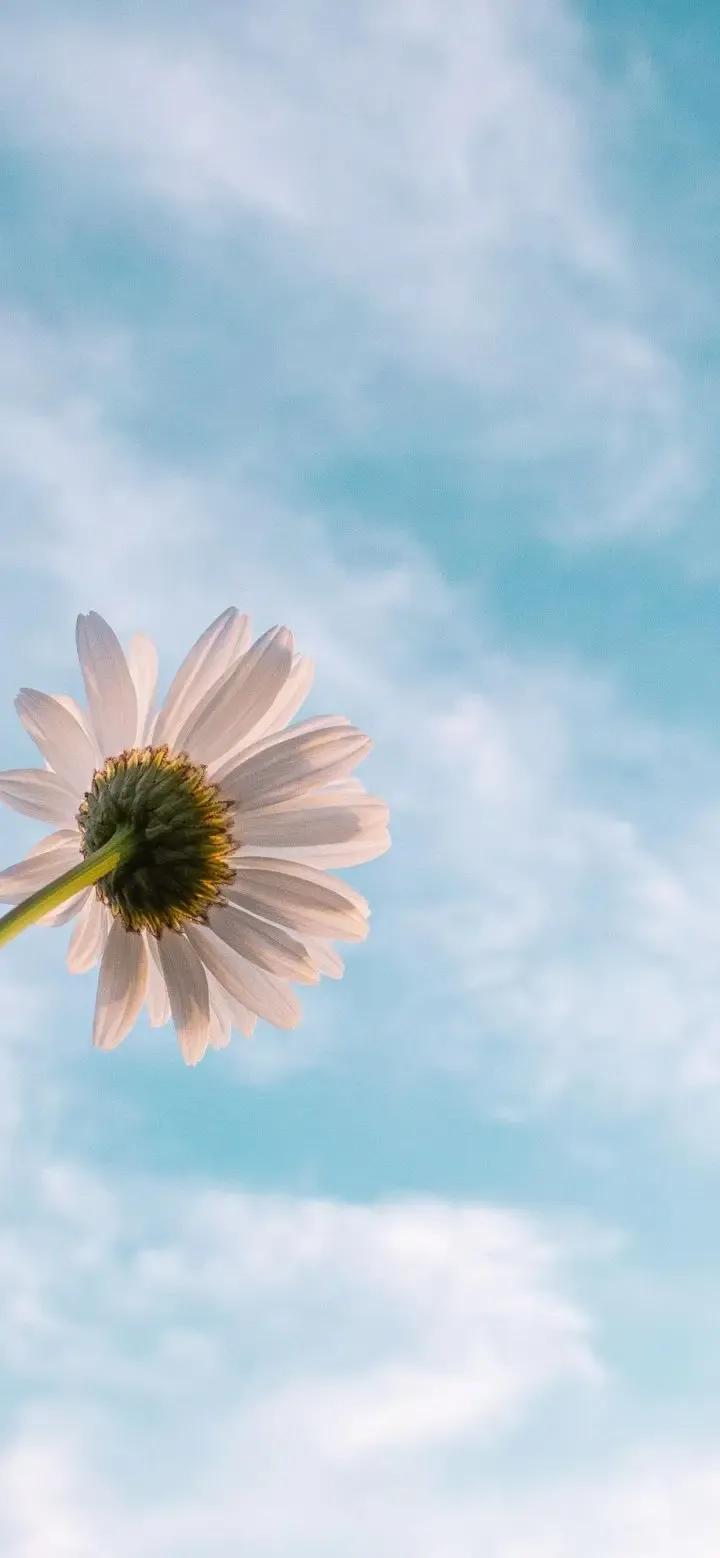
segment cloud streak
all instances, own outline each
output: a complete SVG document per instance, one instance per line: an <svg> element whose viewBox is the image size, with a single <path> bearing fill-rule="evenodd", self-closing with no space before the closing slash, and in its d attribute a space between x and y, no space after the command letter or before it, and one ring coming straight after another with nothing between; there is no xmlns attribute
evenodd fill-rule
<svg viewBox="0 0 720 1558"><path fill-rule="evenodd" d="M211 1511L204 1551L224 1554L244 1534L247 1551L281 1550L295 1522L301 1551L322 1532L323 1490L331 1499L329 1534L346 1493L354 1501L359 1488L406 1489L425 1454L464 1440L478 1452L526 1421L553 1390L596 1390L601 1377L586 1318L564 1291L567 1250L532 1220L509 1211L428 1201L367 1206L148 1181L114 1186L69 1163L28 1170L22 1198L5 1196L0 1241L3 1356L10 1401L19 1387L34 1400L5 1441L0 1477L5 1493L0 1529L7 1552L81 1553L105 1550L107 1510L121 1550L159 1554L197 1551L199 1510ZM134 1422L132 1458L121 1449L128 1422ZM177 1493L177 1460L183 1462L185 1493Z"/></svg>
<svg viewBox="0 0 720 1558"><path fill-rule="evenodd" d="M631 223L607 194L610 148L602 126L618 110L579 24L560 0L536 7L455 1L448 12L414 0L387 9L369 0L348 15L319 0L299 19L285 0L268 5L174 13L157 12L151 26L91 21L85 12L21 28L12 20L3 24L0 113L6 132L23 151L57 159L103 202L106 189L140 225L174 221L180 255L184 235L198 241L210 284L230 298L272 276L261 310L284 321L278 340L267 326L262 374L274 376L277 397L315 401L315 431L331 426L368 455L379 441L406 443L411 433L398 414L398 401L445 397L452 426L444 440L434 426L438 454L462 463L479 508L483 482L512 479L535 492L539 526L547 534L574 542L630 535L655 537L688 515L704 485L704 459L681 368L663 339L661 294L654 308L651 261ZM297 353L313 370L297 381Z"/></svg>

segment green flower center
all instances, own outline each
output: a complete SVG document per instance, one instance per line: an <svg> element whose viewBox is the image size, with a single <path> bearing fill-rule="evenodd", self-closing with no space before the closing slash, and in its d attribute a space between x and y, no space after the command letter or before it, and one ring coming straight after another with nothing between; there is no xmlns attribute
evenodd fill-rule
<svg viewBox="0 0 720 1558"><path fill-rule="evenodd" d="M162 747L134 748L111 758L95 774L78 812L82 854L87 857L108 842L120 825L131 826L137 844L132 855L97 884L98 896L131 931L147 930L159 937L164 929L179 930L188 921L204 921L210 906L222 899L222 889L234 876L228 860L235 846L230 827L231 804L207 778L206 768Z"/></svg>

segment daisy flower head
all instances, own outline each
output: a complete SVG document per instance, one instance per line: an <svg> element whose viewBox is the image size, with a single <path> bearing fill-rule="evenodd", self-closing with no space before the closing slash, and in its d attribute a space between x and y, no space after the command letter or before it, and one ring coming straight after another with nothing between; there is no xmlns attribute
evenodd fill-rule
<svg viewBox="0 0 720 1558"><path fill-rule="evenodd" d="M70 697L23 689L15 702L20 719L39 749L46 767L0 773L0 798L16 810L56 826L21 862L0 873L0 902L16 905L0 922L0 943L33 921L57 925L74 921L67 957L69 971L80 974L100 963L93 1032L94 1045L108 1051L124 1040L145 1004L152 1027L174 1020L183 1059L192 1066L211 1048L227 1045L232 1027L250 1036L259 1016L282 1029L296 1026L301 1012L293 986L343 974L343 963L331 943L360 941L367 935L369 908L359 892L329 872L371 860L389 847L387 806L366 792L352 772L370 750L371 741L344 718L332 715L293 723L311 687L314 667L295 651L289 629L276 626L252 643L248 619L232 607L218 617L192 647L156 711L157 654L151 639L136 634L125 653L111 627L94 611L77 619L77 648L87 699L86 710Z"/></svg>

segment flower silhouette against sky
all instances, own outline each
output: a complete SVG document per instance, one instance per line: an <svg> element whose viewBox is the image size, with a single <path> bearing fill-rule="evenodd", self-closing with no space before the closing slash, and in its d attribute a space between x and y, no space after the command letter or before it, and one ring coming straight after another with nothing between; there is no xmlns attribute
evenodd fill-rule
<svg viewBox="0 0 720 1558"><path fill-rule="evenodd" d="M367 792L351 772L370 751L371 741L341 716L325 716L290 725L309 693L314 666L295 652L290 630L276 626L252 644L248 619L230 607L213 622L190 651L156 712L157 653L151 639L137 634L125 654L111 627L94 611L77 619L77 647L89 706L85 712L72 698L23 689L15 701L21 721L43 755L46 767L0 773L0 797L14 809L57 826L23 860L0 875L0 901L27 906L6 917L7 934L34 920L57 924L74 920L67 965L76 974L101 963L92 1040L101 1049L115 1048L128 1033L145 1003L153 1027L174 1019L183 1059L195 1065L208 1048L227 1045L232 1027L251 1035L259 1016L284 1029L296 1026L301 1012L292 983L309 984L344 972L334 940L360 941L367 935L369 910L363 897L328 871L370 860L389 847L387 806Z"/></svg>

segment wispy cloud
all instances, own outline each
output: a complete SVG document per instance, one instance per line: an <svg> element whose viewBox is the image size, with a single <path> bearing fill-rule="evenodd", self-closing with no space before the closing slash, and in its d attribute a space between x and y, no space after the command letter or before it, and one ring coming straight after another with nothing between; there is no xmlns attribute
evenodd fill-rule
<svg viewBox="0 0 720 1558"><path fill-rule="evenodd" d="M562 1445L579 1409L599 1420L607 1400L604 1370L587 1312L571 1296L588 1240L511 1210L434 1200L358 1204L128 1176L119 1184L70 1162L34 1164L3 1197L0 1245L2 1357L6 1380L5 1426L0 1447L0 1541L16 1558L92 1558L106 1550L153 1558L268 1554L421 1550L431 1558L483 1548L494 1558L606 1558L678 1558L687 1551L713 1558L720 1452L710 1437L705 1443L635 1442L568 1454ZM512 1457L518 1438L536 1457L532 1477Z"/></svg>
<svg viewBox="0 0 720 1558"><path fill-rule="evenodd" d="M369 1546L403 1551L403 1544L432 1558L482 1549L492 1558L648 1558L715 1557L720 1498L718 1490L720 1451L705 1447L694 1453L670 1443L604 1467L594 1478L538 1479L532 1488L487 1486L475 1477L438 1492L424 1474L403 1484L391 1479L312 1477L299 1445L294 1458L282 1460L285 1445L277 1445L274 1465L264 1477L251 1445L231 1441L202 1503L186 1488L171 1508L149 1500L130 1504L95 1476L95 1466L84 1441L69 1427L39 1416L28 1420L17 1440L0 1460L0 1485L3 1495L2 1535L10 1558L94 1558L107 1548L108 1534L130 1558L192 1558L199 1548L213 1558L231 1558L240 1541L249 1558L272 1554L305 1555L342 1550L350 1558L364 1558Z"/></svg>
<svg viewBox="0 0 720 1558"><path fill-rule="evenodd" d="M432 431L438 451L463 462L473 492L490 472L533 486L541 529L576 540L659 533L684 517L702 488L704 459L682 371L662 337L664 297L653 304L652 256L608 192L611 147L604 125L617 114L618 89L605 84L583 30L561 0L537 7L456 1L444 11L410 0L388 9L368 0L348 14L319 0L302 14L278 0L272 5L156 13L151 24L44 15L36 28L5 19L0 70L0 113L6 132L22 150L61 161L71 220L73 173L102 205L107 194L138 222L174 223L180 254L183 233L197 236L209 284L231 296L272 276L263 311L284 321L277 341L269 324L263 372L305 403L320 395L325 429L348 416L348 382L354 385L356 449L398 428L398 401L445 392L450 429ZM300 342L312 368L298 384L295 365Z"/></svg>
<svg viewBox="0 0 720 1558"><path fill-rule="evenodd" d="M366 1492L404 1499L426 1451L464 1440L477 1452L531 1417L544 1398L557 1389L594 1390L601 1376L585 1317L564 1290L570 1251L531 1220L508 1211L430 1201L368 1206L131 1180L114 1187L85 1170L57 1164L30 1171L22 1199L5 1197L0 1238L3 1355L10 1407L17 1388L32 1392L34 1406L17 1417L2 1454L0 1533L7 1552L98 1553L112 1540L123 1551L157 1555L196 1552L203 1508L205 1552L285 1550L290 1529L298 1552L353 1529L341 1507ZM121 1449L132 1420L132 1457Z"/></svg>

